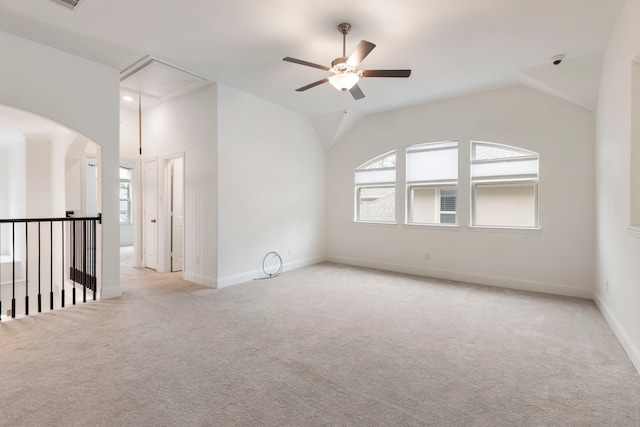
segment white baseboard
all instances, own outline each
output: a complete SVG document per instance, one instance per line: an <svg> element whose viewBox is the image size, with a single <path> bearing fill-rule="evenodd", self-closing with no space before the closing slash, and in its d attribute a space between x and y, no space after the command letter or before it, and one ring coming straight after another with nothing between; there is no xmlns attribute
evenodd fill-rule
<svg viewBox="0 0 640 427"><path fill-rule="evenodd" d="M202 275L186 271L183 271L182 276L184 280L212 288L217 288L217 282L216 278Z"/></svg>
<svg viewBox="0 0 640 427"><path fill-rule="evenodd" d="M505 277L445 270L428 268L416 266L387 263L355 258L336 256L328 256L327 260L332 262L376 269L386 270L395 272L443 279L520 290L574 297L589 299L593 299L593 290L589 289L575 288L570 286L523 280Z"/></svg>
<svg viewBox="0 0 640 427"><path fill-rule="evenodd" d="M117 287L114 287L106 288L103 286L101 287L99 296L101 300L111 299L119 297L122 295L122 291L119 285L119 283Z"/></svg>
<svg viewBox="0 0 640 427"><path fill-rule="evenodd" d="M597 292L594 292L594 300L616 336L638 373L640 373L640 349L633 341L625 329Z"/></svg>
<svg viewBox="0 0 640 427"><path fill-rule="evenodd" d="M243 273L218 279L217 286L219 289L251 281L255 279L265 277L264 272L260 269ZM326 261L324 257L312 257L285 263L283 265L283 272L284 272Z"/></svg>

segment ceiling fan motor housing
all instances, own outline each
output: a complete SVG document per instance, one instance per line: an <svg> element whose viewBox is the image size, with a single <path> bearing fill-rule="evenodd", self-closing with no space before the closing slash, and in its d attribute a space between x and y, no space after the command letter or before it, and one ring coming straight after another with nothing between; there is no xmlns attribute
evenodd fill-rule
<svg viewBox="0 0 640 427"><path fill-rule="evenodd" d="M356 67L348 64L347 62L348 58L346 57L338 57L332 61L331 66L331 71L337 74L342 73L355 73L357 69Z"/></svg>

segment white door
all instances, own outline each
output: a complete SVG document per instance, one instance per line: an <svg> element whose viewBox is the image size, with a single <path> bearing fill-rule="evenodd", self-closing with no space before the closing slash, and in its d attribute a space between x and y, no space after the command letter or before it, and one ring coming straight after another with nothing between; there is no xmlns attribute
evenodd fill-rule
<svg viewBox="0 0 640 427"><path fill-rule="evenodd" d="M146 268L157 269L157 189L157 160L144 160L143 179L143 218L144 264Z"/></svg>
<svg viewBox="0 0 640 427"><path fill-rule="evenodd" d="M171 174L172 172L171 186L171 271L183 271L184 243L184 176L183 159L173 159L171 166Z"/></svg>

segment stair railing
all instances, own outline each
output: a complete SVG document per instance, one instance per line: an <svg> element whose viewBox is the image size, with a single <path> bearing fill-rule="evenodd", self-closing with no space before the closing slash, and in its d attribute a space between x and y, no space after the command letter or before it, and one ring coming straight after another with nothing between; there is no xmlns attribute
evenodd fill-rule
<svg viewBox="0 0 640 427"><path fill-rule="evenodd" d="M2 313L3 302L10 292L11 307L5 315L15 318L21 305L25 316L29 315L31 308L43 312L42 295L49 294L49 310L65 307L65 292L70 285L72 289L71 299L74 306L77 301L76 287L82 288L82 301L87 302L87 290L91 293L92 300L96 300L98 284L97 275L97 224L101 224L101 213L94 217L77 217L22 219L0 219L0 256L3 247L10 252L0 257L0 321ZM11 265L10 280L7 280L6 266L7 260ZM37 290L37 305L30 297ZM24 263L24 277L19 277ZM24 304L19 304L22 294L24 294Z"/></svg>

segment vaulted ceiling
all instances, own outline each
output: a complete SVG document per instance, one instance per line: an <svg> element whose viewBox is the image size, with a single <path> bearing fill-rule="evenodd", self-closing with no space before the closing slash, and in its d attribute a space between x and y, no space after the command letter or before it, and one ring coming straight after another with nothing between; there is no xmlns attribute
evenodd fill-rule
<svg viewBox="0 0 640 427"><path fill-rule="evenodd" d="M366 1L332 0L315 1L303 0L187 0L82 0L74 10L57 5L51 0L3 0L0 4L0 30L42 43L113 67L121 71L148 55L207 78L260 97L309 117L328 147L362 116L370 114L515 84L523 84L565 99L588 109L595 109L603 50L624 0L370 0ZM328 76L327 71L282 61L285 55L328 66L342 52L342 36L336 28L343 21L353 26L347 37L347 55L363 38L378 45L360 66L365 69L412 68L410 79L366 78L359 83L366 97L356 102L348 92L339 92L327 83L300 93L294 89ZM559 53L566 56L560 65L553 65L551 58Z"/></svg>

